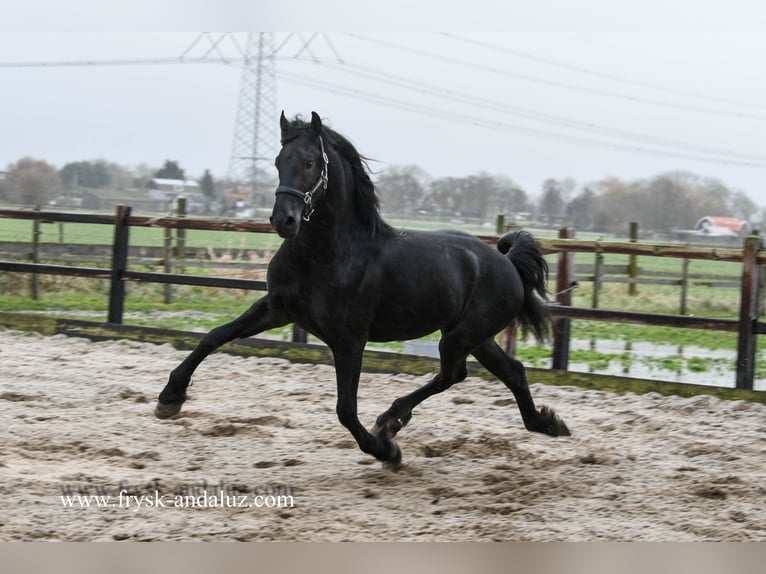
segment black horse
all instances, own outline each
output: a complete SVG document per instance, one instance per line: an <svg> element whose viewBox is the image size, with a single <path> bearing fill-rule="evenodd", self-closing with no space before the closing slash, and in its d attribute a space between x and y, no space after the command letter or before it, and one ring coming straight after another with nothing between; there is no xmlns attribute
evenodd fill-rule
<svg viewBox="0 0 766 574"><path fill-rule="evenodd" d="M548 408L535 409L522 364L506 355L493 339L496 334L514 321L541 340L547 335L551 323L544 300L548 268L532 236L522 230L500 238L497 251L475 237L455 231L424 232L395 230L383 220L365 160L346 138L324 126L315 112L309 122L288 120L281 114L281 149L275 163L280 177L271 222L284 241L268 266L268 293L234 321L213 329L172 373L160 396L154 414L163 419L179 413L193 372L206 356L225 343L294 322L326 343L333 353L337 380L337 415L362 450L385 462L398 463L402 453L392 437L410 420L413 408L431 395L442 392L466 377L466 359L470 353L514 393L526 429L554 436L570 434L565 424ZM428 384L392 402L369 433L357 418L357 392L365 343L418 338L440 330L440 371Z"/></svg>

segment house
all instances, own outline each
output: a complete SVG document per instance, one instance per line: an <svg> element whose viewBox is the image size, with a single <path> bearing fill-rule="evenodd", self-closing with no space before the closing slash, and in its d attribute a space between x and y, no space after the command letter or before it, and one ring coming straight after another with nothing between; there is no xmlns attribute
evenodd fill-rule
<svg viewBox="0 0 766 574"><path fill-rule="evenodd" d="M156 190L176 195L181 194L188 194L201 193L200 185L196 181L175 179L153 178L147 182L146 187L149 190Z"/></svg>
<svg viewBox="0 0 766 574"><path fill-rule="evenodd" d="M750 232L750 226L747 221L742 220L732 217L707 216L698 220L694 227L697 231L709 235L737 237L742 238Z"/></svg>
<svg viewBox="0 0 766 574"><path fill-rule="evenodd" d="M187 213L198 213L206 210L208 206L208 200L201 191L201 187L196 181L188 180L157 178L153 178L146 183L146 189L150 197L159 201L164 201L170 210L175 208L177 197L183 197L187 199Z"/></svg>
<svg viewBox="0 0 766 574"><path fill-rule="evenodd" d="M168 200L154 198L144 189L119 190L103 189L87 189L83 188L81 192L81 206L83 209L104 211L113 211L117 205L124 205L132 207L135 210L145 211L155 213L164 213L168 211Z"/></svg>
<svg viewBox="0 0 766 574"><path fill-rule="evenodd" d="M749 222L733 217L711 216L704 216L697 221L693 229L674 230L674 236L677 241L697 243L735 245L740 244L744 237L752 232Z"/></svg>

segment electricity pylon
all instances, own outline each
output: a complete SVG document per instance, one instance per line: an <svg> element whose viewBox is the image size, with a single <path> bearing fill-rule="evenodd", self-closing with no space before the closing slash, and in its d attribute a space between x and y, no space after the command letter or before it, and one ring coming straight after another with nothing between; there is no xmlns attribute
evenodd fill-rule
<svg viewBox="0 0 766 574"><path fill-rule="evenodd" d="M249 184L254 193L260 177L260 171L266 169L271 164L279 146L278 122L276 104L275 33L248 33L244 56L244 62L233 142L229 166L229 178L234 181Z"/></svg>

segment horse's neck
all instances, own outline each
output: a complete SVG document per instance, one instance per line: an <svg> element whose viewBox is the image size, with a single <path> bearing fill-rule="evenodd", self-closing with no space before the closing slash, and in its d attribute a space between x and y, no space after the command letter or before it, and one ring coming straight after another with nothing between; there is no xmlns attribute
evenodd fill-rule
<svg viewBox="0 0 766 574"><path fill-rule="evenodd" d="M331 187L327 192L327 196L319 203L309 221L302 221L298 234L290 240L292 253L309 263L313 260L325 259L329 257L333 257L337 250L339 244L343 242L344 228L349 215L335 205L330 198L334 191Z"/></svg>
<svg viewBox="0 0 766 574"><path fill-rule="evenodd" d="M376 240L366 224L358 220L352 206L346 204L343 209L328 202L317 208L316 212L309 222L304 221L298 235L292 239L291 251L303 267L314 266L324 267L337 265L342 266L347 265L349 261L357 258L359 253L370 249Z"/></svg>
<svg viewBox="0 0 766 574"><path fill-rule="evenodd" d="M342 265L357 252L369 248L371 242L375 241L373 230L369 228L370 223L359 218L354 201L356 191L354 177L344 160L337 155L329 162L334 169L330 173L330 183L324 198L320 201L310 221L303 221L298 234L294 239L293 252L299 255L305 265L314 262L326 264L335 262Z"/></svg>

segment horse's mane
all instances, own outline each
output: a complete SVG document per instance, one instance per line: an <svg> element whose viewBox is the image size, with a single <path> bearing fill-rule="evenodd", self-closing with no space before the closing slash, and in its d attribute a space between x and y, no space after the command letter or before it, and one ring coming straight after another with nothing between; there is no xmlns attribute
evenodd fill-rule
<svg viewBox="0 0 766 574"><path fill-rule="evenodd" d="M321 134L326 145L332 146L335 150L348 165L352 174L355 189L354 202L354 208L358 217L374 235L398 235L397 231L381 217L379 201L374 185L370 177L368 158L360 154L349 140L337 132L323 125ZM296 115L286 132L282 134L282 141L283 145L309 129L309 124Z"/></svg>

